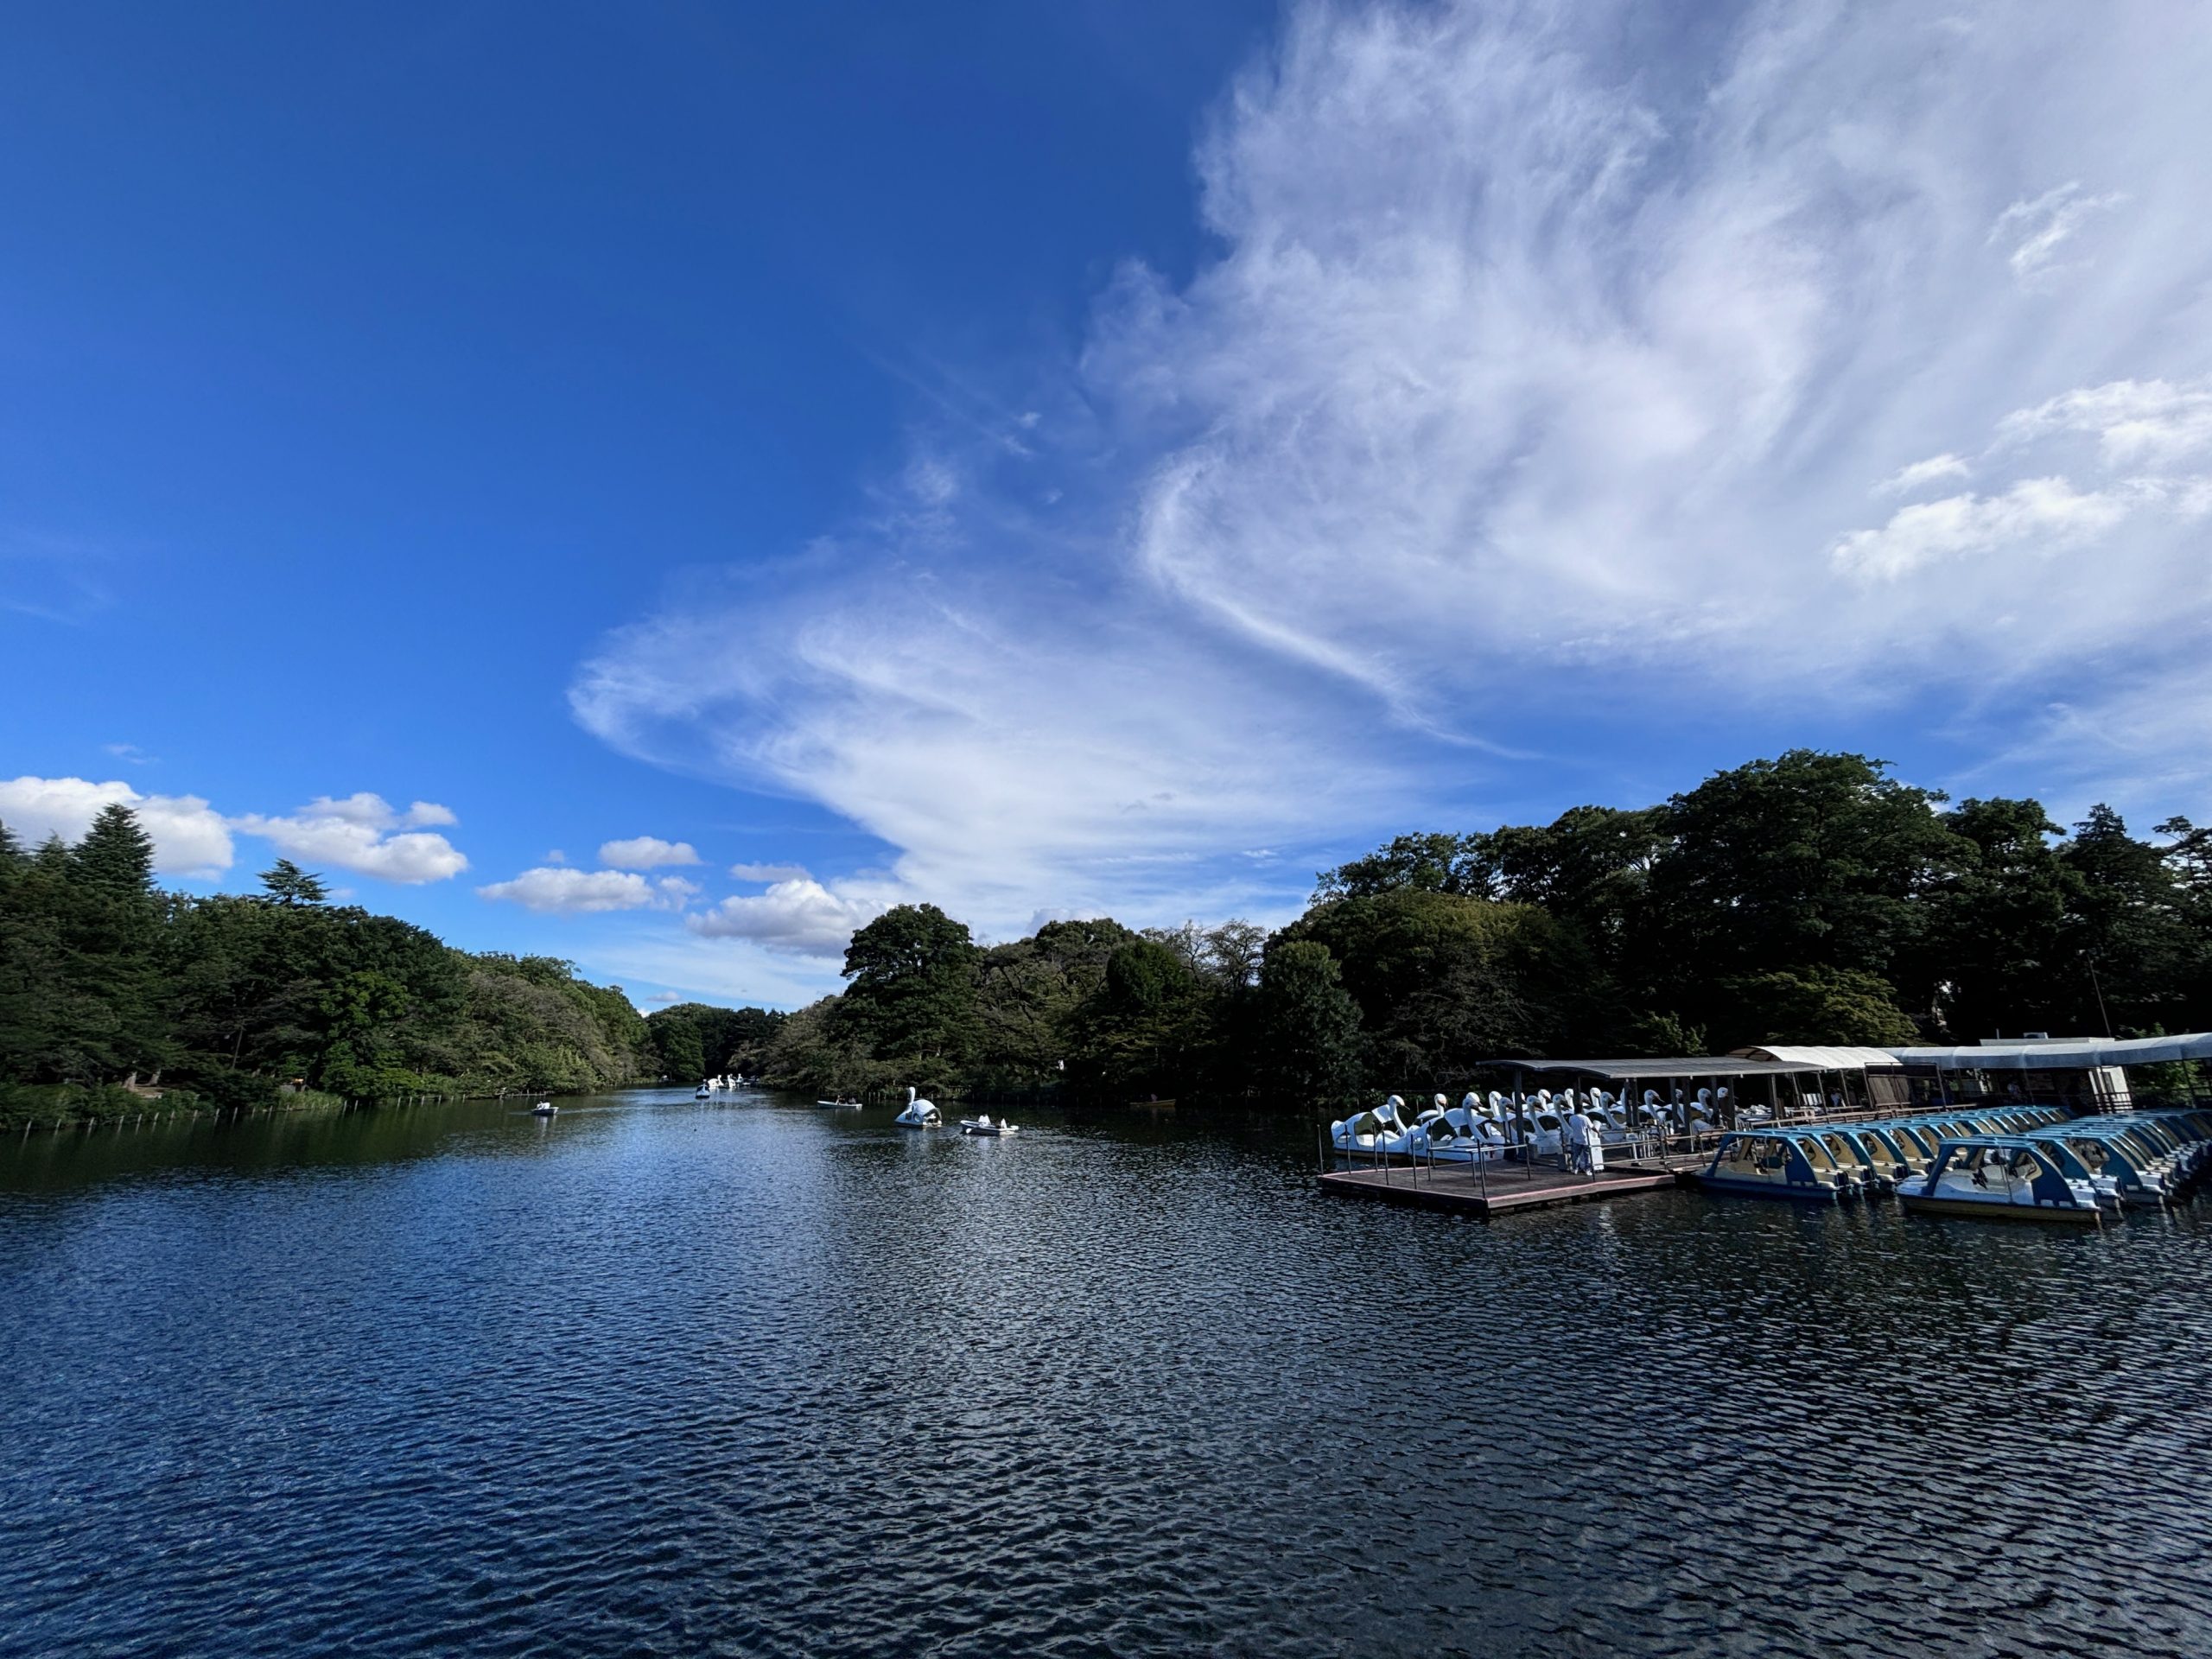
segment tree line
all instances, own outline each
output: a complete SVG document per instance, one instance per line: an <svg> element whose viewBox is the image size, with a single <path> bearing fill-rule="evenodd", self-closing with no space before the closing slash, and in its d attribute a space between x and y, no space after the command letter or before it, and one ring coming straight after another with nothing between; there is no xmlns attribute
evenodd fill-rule
<svg viewBox="0 0 2212 1659"><path fill-rule="evenodd" d="M1246 923L1135 931L1108 918L1049 923L1027 939L986 946L933 905L900 906L856 932L845 956L843 991L793 1014L766 1049L771 1075L804 1088L922 1090L984 1099L1188 1097L1309 1106L1377 1090L1455 1089L1475 1078L1478 1062L1505 1057L1694 1054L1759 1042L1897 1045L2027 1032L2125 1035L2212 1026L2212 832L2172 817L2143 839L2103 804L2066 831L2033 799L1948 798L1895 779L1887 764L1855 754L1798 750L1722 772L1654 807L1574 807L1548 824L1409 834L1321 875L1306 912L1273 934Z"/></svg>
<svg viewBox="0 0 2212 1659"><path fill-rule="evenodd" d="M376 1102L422 1096L591 1091L670 1076L687 1081L745 1064L783 1016L685 1004L642 1018L620 988L592 985L557 958L455 950L421 927L331 901L320 877L282 859L263 876L258 893L195 896L160 891L154 880L151 842L126 806L106 808L73 848L56 838L28 850L0 823L0 1123L55 1122L146 1111L257 1109L303 1098Z"/></svg>
<svg viewBox="0 0 2212 1659"><path fill-rule="evenodd" d="M841 992L790 1014L685 1003L641 1018L620 989L588 984L563 960L454 950L420 927L332 901L317 877L280 860L252 895L184 896L156 887L149 842L126 807L107 808L80 842L24 849L0 824L0 1122L113 1112L116 1085L158 1077L168 1100L225 1109L273 1104L292 1085L353 1100L599 1089L739 1071L802 1089L998 1101L1197 1099L1306 1109L1378 1090L1458 1089L1499 1057L1714 1053L1750 1042L1905 1044L2035 1031L2125 1035L2212 1027L2212 831L2171 817L2143 838L2101 804L2066 831L2033 799L1948 799L1860 755L1801 750L1721 772L1657 806L1572 808L1548 824L1408 834L1321 875L1306 912L1274 932L1246 922L1135 930L1107 918L1050 922L1026 938L986 945L934 905L899 906L852 936Z"/></svg>

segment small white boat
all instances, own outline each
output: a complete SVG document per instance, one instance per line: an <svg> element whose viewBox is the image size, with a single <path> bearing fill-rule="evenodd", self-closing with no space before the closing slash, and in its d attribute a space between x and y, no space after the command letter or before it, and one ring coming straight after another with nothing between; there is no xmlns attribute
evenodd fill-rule
<svg viewBox="0 0 2212 1659"><path fill-rule="evenodd" d="M558 1108L551 1102L540 1102L531 1109L531 1115L543 1117L556 1115Z"/></svg>
<svg viewBox="0 0 2212 1659"><path fill-rule="evenodd" d="M1002 1120L995 1123L986 1112L976 1118L962 1120L960 1128L964 1135L988 1136L1001 1136L1016 1133L1018 1127L1007 1121Z"/></svg>
<svg viewBox="0 0 2212 1659"><path fill-rule="evenodd" d="M863 1103L857 1099L842 1096L834 1100L817 1099L816 1107L829 1109L862 1109Z"/></svg>
<svg viewBox="0 0 2212 1659"><path fill-rule="evenodd" d="M908 1103L893 1121L898 1127L931 1128L941 1127L942 1120L938 1107L928 1099L918 1098L916 1090L911 1086L907 1089Z"/></svg>
<svg viewBox="0 0 2212 1659"><path fill-rule="evenodd" d="M712 1090L707 1083L702 1082L695 1091L694 1100L705 1101L712 1097Z"/></svg>

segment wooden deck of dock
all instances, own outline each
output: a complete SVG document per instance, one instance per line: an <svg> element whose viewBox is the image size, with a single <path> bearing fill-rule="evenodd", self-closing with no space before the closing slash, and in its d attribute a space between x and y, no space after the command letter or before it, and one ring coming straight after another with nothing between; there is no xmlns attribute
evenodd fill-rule
<svg viewBox="0 0 2212 1659"><path fill-rule="evenodd" d="M1518 1165L1421 1166L1410 1168L1402 1164L1386 1168L1369 1166L1324 1171L1318 1178L1324 1191L1339 1195L1468 1216L1484 1220L1520 1211L1604 1199L1673 1188L1680 1183L1675 1170L1662 1167L1615 1167L1592 1176L1541 1166L1531 1170Z"/></svg>

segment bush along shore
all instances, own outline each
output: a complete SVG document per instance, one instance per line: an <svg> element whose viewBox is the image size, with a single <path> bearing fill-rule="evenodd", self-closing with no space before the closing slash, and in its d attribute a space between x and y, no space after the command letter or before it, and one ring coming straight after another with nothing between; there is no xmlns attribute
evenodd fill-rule
<svg viewBox="0 0 2212 1659"><path fill-rule="evenodd" d="M80 842L25 849L0 824L0 1128L10 1128L522 1094L588 1092L729 1068L781 1023L779 1014L683 1005L643 1018L619 988L590 985L559 959L454 950L423 928L331 901L318 877L280 860L252 895L193 896L160 891L153 880L151 843L127 807L106 808Z"/></svg>
<svg viewBox="0 0 2212 1659"><path fill-rule="evenodd" d="M1656 806L1573 808L1548 824L1410 833L1322 874L1305 912L1274 931L1245 922L1134 930L1108 918L1049 922L1025 938L987 944L934 905L897 906L855 932L843 957L844 989L790 1014L687 1003L641 1017L620 988L589 985L562 960L454 950L419 927L330 902L318 878L280 860L253 895L181 896L155 887L149 842L125 807L108 808L79 844L23 849L0 825L0 1124L71 1121L150 1112L149 1084L174 1110L262 1111L325 1096L352 1103L592 1090L736 1071L813 1093L1080 1104L1173 1099L1303 1115L1380 1090L1457 1090L1501 1057L1713 1053L1751 1042L1913 1044L2031 1030L2133 1035L2212 1027L2212 831L2170 817L2145 838L2101 804L2066 831L2033 799L1948 799L1862 756L1799 750L1723 772Z"/></svg>

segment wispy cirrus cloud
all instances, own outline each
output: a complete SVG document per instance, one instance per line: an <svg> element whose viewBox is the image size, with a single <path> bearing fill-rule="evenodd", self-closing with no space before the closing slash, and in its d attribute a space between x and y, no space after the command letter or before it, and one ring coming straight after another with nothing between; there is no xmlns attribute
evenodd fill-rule
<svg viewBox="0 0 2212 1659"><path fill-rule="evenodd" d="M2052 273L2058 265L2060 250L2096 217L2120 207L2128 200L2125 194L2084 194L2079 181L2068 181L2031 200L2015 202L1999 215L1989 233L1990 243L2009 245L2008 264L2015 277L2024 284L2033 284Z"/></svg>
<svg viewBox="0 0 2212 1659"><path fill-rule="evenodd" d="M1130 263L1098 297L1079 353L1007 372L1022 426L991 416L922 435L918 463L861 517L772 573L702 577L665 610L612 634L573 683L577 718L631 754L823 804L886 842L892 867L874 898L920 893L1010 926L1046 904L1165 914L1283 893L1234 849L1283 849L1467 815L1565 729L1630 745L1685 722L1859 711L1926 722L1970 690L1991 753L2035 706L2056 659L2091 680L2118 656L2156 677L2162 641L2200 638L2212 606L2198 542L2200 392L2212 370L2212 225L2198 208L2212 37L2160 5L2094 13L2065 3L1925 8L1739 3L1692 34L1634 4L1302 5L1218 107L1197 151L1201 213L1217 251L1183 281ZM738 626L785 645L736 659L709 647ZM1869 494L1949 494L1871 512Z"/></svg>
<svg viewBox="0 0 2212 1659"><path fill-rule="evenodd" d="M2005 416L1995 434L1998 445L2012 448L2063 433L2094 437L2101 461L2107 467L2164 466L2212 454L2212 380L2176 385L2159 379L2125 380L2071 390Z"/></svg>

